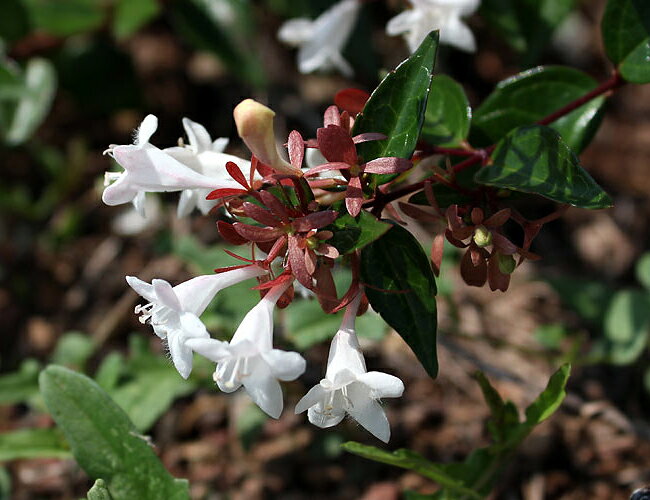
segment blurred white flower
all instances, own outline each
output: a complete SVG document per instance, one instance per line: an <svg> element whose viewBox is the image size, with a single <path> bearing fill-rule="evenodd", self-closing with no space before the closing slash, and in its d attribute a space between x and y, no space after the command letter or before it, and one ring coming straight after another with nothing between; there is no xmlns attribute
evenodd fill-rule
<svg viewBox="0 0 650 500"><path fill-rule="evenodd" d="M450 45L465 51L472 52L476 51L476 44L474 36L470 29L460 17L468 16L474 13L480 4L480 0L410 0L413 7L400 13L389 21L386 28L387 33L392 36L403 34L412 53L416 50L429 32L440 29L440 42Z"/></svg>
<svg viewBox="0 0 650 500"><path fill-rule="evenodd" d="M175 366L183 378L187 378L192 370L192 351L186 344L187 340L193 338L209 339L209 334L199 317L220 290L240 282L266 273L266 271L256 266L247 267L233 270L218 274L199 276L173 287L166 280L154 279L151 284L132 276L126 276L127 282L134 290L149 302L145 305L136 305L135 312L140 315L140 322L145 323L150 322L156 334L162 339L167 339L170 355Z"/></svg>
<svg viewBox="0 0 650 500"><path fill-rule="evenodd" d="M213 141L206 129L202 125L184 117L182 122L189 141L188 145L165 148L163 151L193 170L219 182L231 182L232 180L225 167L227 162L233 162L239 167L243 174L247 176L250 169L250 162L233 155L223 153L229 142L227 138L219 138ZM186 189L181 192L177 213L179 218L188 215L196 207L205 215L217 204L218 200L207 200L206 197L212 189Z"/></svg>
<svg viewBox="0 0 650 500"><path fill-rule="evenodd" d="M367 430L382 441L388 442L390 437L390 427L383 409L377 400L384 397L400 397L404 389L402 381L397 377L381 372L367 372L365 361L360 349L354 327L354 323L361 295L360 293L347 309L341 326L331 343L325 378L308 392L296 405L295 412L300 413L308 409L309 422L319 427L327 428L338 424L348 414Z"/></svg>
<svg viewBox="0 0 650 500"><path fill-rule="evenodd" d="M353 75L353 70L349 63L344 59L341 53L345 46L356 23L361 5L360 0L342 0L328 9L313 21L305 18L298 18L287 21L281 27L278 33L278 38L285 43L292 46L299 47L298 56L298 68L301 73L310 73L320 69L327 71L336 69L349 78Z"/></svg>
<svg viewBox="0 0 650 500"><path fill-rule="evenodd" d="M148 115L143 121L136 133L135 143L131 145L112 145L105 152L112 157L124 168L124 172L106 172L105 177L105 188L101 199L108 205L119 205L124 203L133 202L135 206L140 212L144 204L144 196L146 192L159 192L178 191L201 188L211 190L227 187L240 187L235 181L231 180L216 181L191 169L158 148L148 142L157 128L157 118L153 115Z"/></svg>
<svg viewBox="0 0 650 500"><path fill-rule="evenodd" d="M273 418L279 418L283 408L283 398L279 380L288 381L296 379L305 371L306 362L299 353L273 349L273 312L276 302L290 284L286 283L272 288L245 317L229 343L219 341L214 339L194 338L187 342L188 347L218 364L213 377L221 390L228 393L233 392L243 385L246 391L260 408Z"/></svg>

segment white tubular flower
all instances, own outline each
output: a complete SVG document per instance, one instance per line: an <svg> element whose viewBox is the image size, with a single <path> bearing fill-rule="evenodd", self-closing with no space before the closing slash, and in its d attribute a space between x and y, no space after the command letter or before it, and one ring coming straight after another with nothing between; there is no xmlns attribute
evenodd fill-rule
<svg viewBox="0 0 650 500"><path fill-rule="evenodd" d="M298 68L301 73L310 73L320 69L326 71L337 69L345 76L349 77L353 76L353 69L341 54L356 23L361 4L358 0L342 0L328 9L313 21L305 18L298 18L287 21L281 27L278 33L278 38L285 43L292 46L299 47L298 56Z"/></svg>
<svg viewBox="0 0 650 500"><path fill-rule="evenodd" d="M288 381L296 379L304 372L306 365L304 358L298 353L273 349L273 312L276 302L288 287L288 283L273 287L245 317L232 338L230 344L213 339L197 338L188 341L187 345L200 354L217 363L214 379L221 390L228 393L233 392L243 385L253 400L265 413L274 418L279 418L283 408L283 398L279 380Z"/></svg>
<svg viewBox="0 0 650 500"><path fill-rule="evenodd" d="M348 414L373 435L384 442L388 442L390 437L390 427L383 409L377 400L381 398L402 396L404 388L402 381L397 377L381 372L367 372L364 358L359 346L354 327L354 323L361 296L360 293L347 308L341 327L333 339L330 348L326 376L301 399L296 406L295 412L300 413L308 409L308 418L311 423L319 427L326 428L336 425Z"/></svg>
<svg viewBox="0 0 650 500"><path fill-rule="evenodd" d="M386 27L387 33L392 36L403 34L411 51L414 52L430 31L440 29L440 42L447 44L468 52L474 52L476 48L475 38L469 27L462 21L461 17L468 16L474 13L480 4L480 0L410 0L413 8L405 11L390 20Z"/></svg>
<svg viewBox="0 0 650 500"><path fill-rule="evenodd" d="M229 184L232 180L225 167L227 162L234 162L246 176L250 169L250 162L233 155L223 153L229 142L227 138L219 138L213 141L206 129L202 125L184 117L182 122L189 141L188 145L163 149L163 152L168 154L194 171L206 176L218 183L225 182ZM177 213L179 218L188 215L196 207L205 215L217 204L217 200L207 200L206 197L212 189L186 189L181 192Z"/></svg>
<svg viewBox="0 0 650 500"><path fill-rule="evenodd" d="M133 202L136 208L142 206L145 192L160 192L177 191L200 188L210 190L225 187L240 187L235 181L217 181L199 173L184 165L171 156L149 143L149 140L157 128L157 118L153 115L148 115L143 121L136 133L135 143L131 145L113 145L104 152L111 156L124 168L123 172L108 172L105 176L105 188L101 199L108 205L119 205L124 203Z"/></svg>
<svg viewBox="0 0 650 500"><path fill-rule="evenodd" d="M170 354L175 367L183 378L187 378L192 370L192 350L186 345L187 339L198 338L209 339L209 334L199 317L220 290L240 282L266 273L266 271L256 266L249 266L219 274L199 276L173 287L165 280L155 279L149 284L133 276L126 276L127 282L134 290L149 302L145 305L136 305L135 312L140 315L140 322L145 323L150 322L156 334L162 339L167 339Z"/></svg>

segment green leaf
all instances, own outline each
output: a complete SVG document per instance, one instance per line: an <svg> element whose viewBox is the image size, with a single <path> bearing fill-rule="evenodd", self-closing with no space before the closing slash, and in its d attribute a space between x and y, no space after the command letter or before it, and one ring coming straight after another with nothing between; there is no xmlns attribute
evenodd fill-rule
<svg viewBox="0 0 650 500"><path fill-rule="evenodd" d="M436 285L428 257L417 240L410 232L398 225L394 226L380 238L363 249L361 253L361 272L362 282L368 285L364 290L374 310L378 312L387 323L399 333L416 355L431 377L436 377L438 368L436 346L437 313L435 296L436 292Z"/></svg>
<svg viewBox="0 0 650 500"><path fill-rule="evenodd" d="M604 283L599 281L589 280L575 276L562 276L558 277L547 278L548 283L553 287L565 304L576 312L584 319L595 325L601 325L604 320L604 314L613 295L612 289Z"/></svg>
<svg viewBox="0 0 650 500"><path fill-rule="evenodd" d="M472 111L462 86L446 75L435 75L432 80L428 98L424 122L421 132L421 138L430 144L442 147L455 147L467 138L472 115Z"/></svg>
<svg viewBox="0 0 650 500"><path fill-rule="evenodd" d="M341 255L349 253L363 248L368 244L382 236L391 226L387 223L379 220L367 211L361 211L359 215L355 218L348 214L341 216L332 224L324 229L332 231L335 235L327 242L337 248Z"/></svg>
<svg viewBox="0 0 650 500"><path fill-rule="evenodd" d="M130 500L136 498L144 500L166 499L175 500L184 500L189 498L187 481L174 479L165 469L154 453L146 437L139 434L136 428L126 415L95 382L85 376L59 366L51 365L42 372L39 379L42 394L53 418L62 430L78 463L90 477L104 479L115 500Z"/></svg>
<svg viewBox="0 0 650 500"><path fill-rule="evenodd" d="M531 429L551 416L559 407L566 395L565 388L570 375L571 367L569 364L565 364L552 375L545 389L525 411L526 418L525 425Z"/></svg>
<svg viewBox="0 0 650 500"><path fill-rule="evenodd" d="M7 461L11 460L48 457L55 458L68 458L71 456L70 449L59 429L51 429L24 429L0 434L0 461Z"/></svg>
<svg viewBox="0 0 650 500"><path fill-rule="evenodd" d="M29 60L24 72L23 81L24 93L18 101L10 123L6 129L4 139L7 144L14 145L20 144L28 140L45 118L49 111L55 94L57 83L56 73L53 66L48 60L40 58L34 58Z"/></svg>
<svg viewBox="0 0 650 500"><path fill-rule="evenodd" d="M499 142L492 156L493 163L480 169L475 176L476 182L487 185L540 195L555 201L589 209L607 208L612 205L611 199L584 169L580 165L578 159L556 131L544 126L534 125L515 129Z"/></svg>
<svg viewBox="0 0 650 500"><path fill-rule="evenodd" d="M603 40L607 54L614 64L618 65L621 75L628 81L634 83L650 83L650 4L645 0L609 0L602 21L602 32Z"/></svg>
<svg viewBox="0 0 650 500"><path fill-rule="evenodd" d="M341 446L347 451L364 458L414 471L426 477L435 481L445 488L455 492L460 495L464 495L474 499L482 499L481 495L470 489L465 487L462 483L449 476L443 468L427 460L420 455L410 450L402 449L392 452L385 451L373 446L369 446L354 442L346 442Z"/></svg>
<svg viewBox="0 0 650 500"><path fill-rule="evenodd" d="M523 65L529 65L538 58L550 40L552 33L573 9L576 0L483 0L481 7L479 12L500 34L515 50L523 55Z"/></svg>
<svg viewBox="0 0 650 500"><path fill-rule="evenodd" d="M117 0L115 7L113 18L113 33L116 38L120 39L128 37L136 32L154 18L160 11L160 5L158 0Z"/></svg>
<svg viewBox="0 0 650 500"><path fill-rule="evenodd" d="M52 356L52 363L63 365L75 369L83 370L86 362L94 352L95 345L91 336L78 332L70 332L63 335L58 341Z"/></svg>
<svg viewBox="0 0 650 500"><path fill-rule="evenodd" d="M516 127L535 123L566 105L585 95L596 87L597 83L594 79L582 72L573 68L558 66L541 66L526 71L500 82L490 96L475 110L472 122L472 143L476 146L485 146L495 143ZM588 145L600 124L605 98L601 96L592 100L549 125L559 133L571 149L580 152Z"/></svg>
<svg viewBox="0 0 650 500"><path fill-rule="evenodd" d="M6 405L24 402L31 398L38 393L38 377L40 370L40 365L35 359L28 359L22 362L18 371L0 376L0 405Z"/></svg>
<svg viewBox="0 0 650 500"><path fill-rule="evenodd" d="M170 4L171 14L171 20L178 34L197 49L213 53L238 77L257 87L264 86L266 79L257 51L253 50L249 45L255 31L255 24L252 15L252 7L249 0L178 0Z"/></svg>
<svg viewBox="0 0 650 500"><path fill-rule="evenodd" d="M57 36L66 36L81 33L99 28L102 24L106 13L102 3L95 0L22 0L28 11L33 28Z"/></svg>
<svg viewBox="0 0 650 500"><path fill-rule="evenodd" d="M8 472L6 468L0 466L0 500L11 500L11 493L12 485L11 476Z"/></svg>
<svg viewBox="0 0 650 500"><path fill-rule="evenodd" d="M88 491L87 496L87 500L113 500L107 487L103 479L97 479L94 484L92 488Z"/></svg>
<svg viewBox="0 0 650 500"><path fill-rule="evenodd" d="M98 384L103 389L109 392L115 388L119 380L125 369L125 360L123 355L118 352L111 352L103 359L95 374L95 380Z"/></svg>
<svg viewBox="0 0 650 500"><path fill-rule="evenodd" d="M606 351L608 355L608 359L612 364L623 365L628 364L636 360L648 344L648 335L650 328L650 297L647 292L635 290L622 290L615 295L606 311L604 326L604 334L607 342Z"/></svg>
<svg viewBox="0 0 650 500"><path fill-rule="evenodd" d="M387 139L379 141L368 141L357 146L357 152L365 162L381 157L393 157L410 158L414 152L424 120L438 44L439 34L435 30L427 36L417 50L406 60L401 63L393 72L389 73L374 91L356 120L353 129L353 135L370 132L386 134ZM380 184L394 178L394 173L376 176Z"/></svg>
<svg viewBox="0 0 650 500"><path fill-rule="evenodd" d="M650 291L650 252L646 252L641 256L637 262L635 267L636 277L639 282L646 288L646 290Z"/></svg>

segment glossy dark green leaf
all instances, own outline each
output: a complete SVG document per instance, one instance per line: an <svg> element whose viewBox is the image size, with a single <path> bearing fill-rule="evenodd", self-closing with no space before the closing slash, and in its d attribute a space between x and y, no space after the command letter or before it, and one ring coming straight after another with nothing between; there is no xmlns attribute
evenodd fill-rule
<svg viewBox="0 0 650 500"><path fill-rule="evenodd" d="M28 11L32 27L39 30L55 36L67 36L81 33L99 28L103 22L107 11L102 3L95 0L22 0Z"/></svg>
<svg viewBox="0 0 650 500"><path fill-rule="evenodd" d="M378 312L387 323L399 333L413 351L431 377L436 377L438 368L436 349L437 314L435 295L437 290L435 281L428 257L415 237L401 226L395 225L380 238L364 248L361 253L361 272L362 282L368 285L364 290L374 310Z"/></svg>
<svg viewBox="0 0 650 500"><path fill-rule="evenodd" d="M60 431L54 428L44 429L23 429L0 434L0 462L19 459L38 458L50 457L53 458L70 458L71 454L70 449Z"/></svg>
<svg viewBox="0 0 650 500"><path fill-rule="evenodd" d="M103 479L97 479L94 484L92 488L88 491L87 496L87 500L112 500L112 497Z"/></svg>
<svg viewBox="0 0 650 500"><path fill-rule="evenodd" d="M410 158L416 146L424 120L438 44L438 31L429 34L415 52L392 72L388 74L371 95L362 112L357 118L353 130L353 135L369 132L385 133L387 139L379 141L371 141L357 145L357 152L366 162L380 157L393 157ZM392 175L377 175L378 183L386 182L396 176Z"/></svg>
<svg viewBox="0 0 650 500"><path fill-rule="evenodd" d="M254 20L252 16L252 8L248 0L178 0L170 3L171 13L171 20L177 32L189 43L198 49L212 52L238 77L255 86L263 86L266 79L258 53L248 45L255 30Z"/></svg>
<svg viewBox="0 0 650 500"><path fill-rule="evenodd" d="M426 459L420 455L410 450L402 449L392 452L386 451L373 446L369 446L354 442L348 442L341 445L345 450L356 455L379 462L414 471L438 483L445 488L459 495L466 495L468 498L479 499L483 498L478 493L466 487L460 482L454 478L450 477L442 467Z"/></svg>
<svg viewBox="0 0 650 500"><path fill-rule="evenodd" d="M618 65L621 75L627 80L634 83L650 83L650 3L646 0L609 0L602 21L602 34L606 52L614 64Z"/></svg>
<svg viewBox="0 0 650 500"><path fill-rule="evenodd" d="M436 202L441 209L444 209L454 204L460 204L467 203L472 201L471 197L460 193L456 190L442 184L434 183L432 187ZM424 191L420 191L409 198L409 203L429 206L429 202Z"/></svg>
<svg viewBox="0 0 650 500"><path fill-rule="evenodd" d="M113 16L113 23L112 27L114 36L119 39L128 37L133 34L150 21L160 12L160 3L156 0L117 0Z"/></svg>
<svg viewBox="0 0 650 500"><path fill-rule="evenodd" d="M483 0L479 12L488 22L515 50L522 54L523 63L528 66L534 62L549 43L552 33L566 17L575 5L575 0Z"/></svg>
<svg viewBox="0 0 650 500"><path fill-rule="evenodd" d="M492 156L492 164L479 169L475 177L476 182L487 185L540 195L555 201L589 209L605 208L612 205L611 199L584 169L580 166L578 158L564 142L558 133L547 127L535 125L515 129L499 142Z"/></svg>
<svg viewBox="0 0 650 500"><path fill-rule="evenodd" d="M604 333L607 343L605 347L605 354L608 361L614 364L623 365L631 363L638 358L648 344L648 336L650 332L650 296L647 292L638 290L622 290L615 295L605 313Z"/></svg>
<svg viewBox="0 0 650 500"><path fill-rule="evenodd" d="M462 86L446 75L435 75L432 80L426 110L424 123L421 132L421 138L430 144L443 147L455 147L467 138L472 115L472 111Z"/></svg>
<svg viewBox="0 0 650 500"><path fill-rule="evenodd" d="M573 68L558 66L542 66L518 74L499 83L494 91L474 112L472 123L471 142L476 147L489 145L495 143L516 127L533 124L575 100L583 96L596 87L597 83L594 79L582 72ZM573 150L580 152L589 144L601 121L604 97L597 97L549 125L561 134L562 138Z"/></svg>
<svg viewBox="0 0 650 500"><path fill-rule="evenodd" d="M341 216L332 224L324 229L332 231L335 235L327 242L334 246L343 255L361 249L384 234L391 226L387 223L379 220L367 211L361 211L359 215L355 218L348 214Z"/></svg>
<svg viewBox="0 0 650 500"><path fill-rule="evenodd" d="M187 481L174 479L165 469L155 454L146 437L141 435L126 415L95 382L85 376L62 367L53 365L45 369L39 376L41 391L52 416L63 432L79 465L92 477L104 479L115 500L131 500L135 498L146 500L168 499L173 500L185 500L189 498Z"/></svg>

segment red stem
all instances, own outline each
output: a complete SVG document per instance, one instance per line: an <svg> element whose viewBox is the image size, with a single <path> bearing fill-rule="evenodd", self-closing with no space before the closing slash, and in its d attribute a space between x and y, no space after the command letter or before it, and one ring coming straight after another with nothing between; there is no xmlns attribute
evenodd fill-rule
<svg viewBox="0 0 650 500"><path fill-rule="evenodd" d="M615 70L610 78L588 93L536 122L539 125L547 125L566 115L595 98L617 89L625 83L619 72ZM460 149L431 147L426 150L436 154L443 154L459 156L470 155L467 159L452 166L455 174L479 163L485 164L496 147L496 143L486 148L475 150L466 150ZM376 215L381 213L385 205L404 196L423 189L425 180L385 194L378 192L374 200L368 202L367 206L373 206L372 213Z"/></svg>

